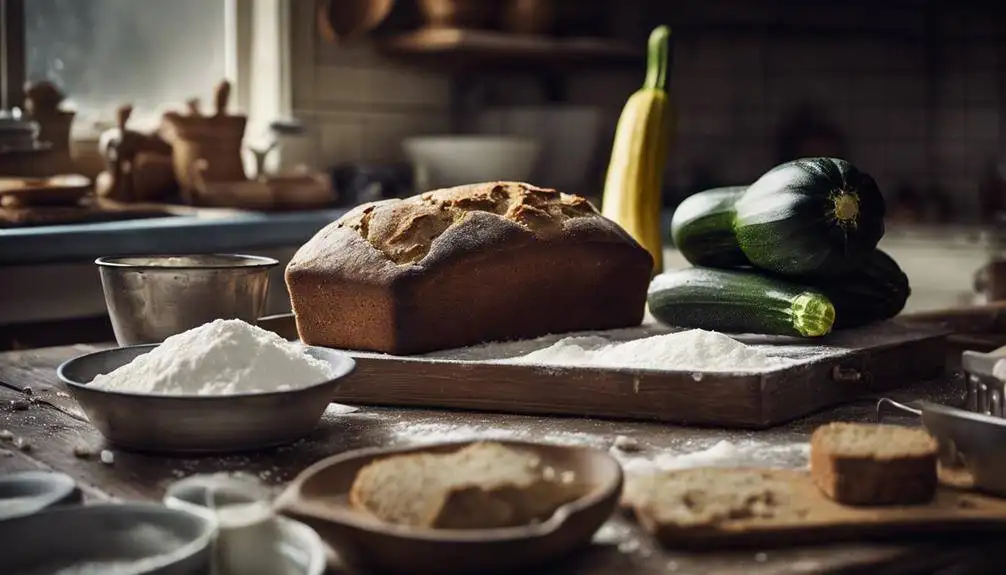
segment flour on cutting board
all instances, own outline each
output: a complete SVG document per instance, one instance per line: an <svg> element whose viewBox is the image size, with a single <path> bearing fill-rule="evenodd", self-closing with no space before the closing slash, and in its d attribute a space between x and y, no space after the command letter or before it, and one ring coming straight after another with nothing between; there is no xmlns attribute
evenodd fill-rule
<svg viewBox="0 0 1006 575"><path fill-rule="evenodd" d="M706 372L764 372L845 354L851 350L896 340L904 335L905 328L896 324L879 324L862 329L833 334L822 340L803 340L795 338L746 334L725 334L700 330L679 330L652 323L645 323L637 327L609 330L550 335L534 339L491 343L424 354L421 359L448 361L510 363L556 367L592 366L613 369L649 369Z"/></svg>

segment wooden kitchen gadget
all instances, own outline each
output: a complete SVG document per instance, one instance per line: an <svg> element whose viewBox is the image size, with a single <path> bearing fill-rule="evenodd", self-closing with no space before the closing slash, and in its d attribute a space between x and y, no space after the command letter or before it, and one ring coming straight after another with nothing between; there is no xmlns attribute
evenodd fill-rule
<svg viewBox="0 0 1006 575"><path fill-rule="evenodd" d="M754 546L764 549L791 545L902 538L913 536L1001 530L1006 528L1006 501L946 487L940 488L932 503L912 506L858 507L844 506L825 497L805 471L776 469L714 469L707 468L664 472L659 479L644 477L627 480L623 505L633 510L641 525L667 548L720 549ZM769 501L760 509L749 509L750 513L736 513L741 517L688 523L670 521L666 512L662 514L653 510L657 504L646 502L646 491L653 488L651 481L669 481L704 471L707 486L716 482L715 476L729 482L743 474L757 474L766 490L775 490L775 502ZM778 506L778 512L765 511L774 505Z"/></svg>
<svg viewBox="0 0 1006 575"><path fill-rule="evenodd" d="M837 332L819 341L810 342L761 337L737 337L772 354L807 360L777 371L747 374L731 373L545 366L505 363L485 359L465 360L465 349L409 357L349 351L357 362L356 374L340 386L334 401L355 404L451 408L519 413L654 420L682 424L753 428L767 428L871 393L937 377L944 372L945 331L937 328L888 322L858 329ZM292 316L276 316L259 324L284 336L296 338ZM664 333L666 329L648 324L620 332L627 340ZM563 336L552 336L538 341L544 348Z"/></svg>

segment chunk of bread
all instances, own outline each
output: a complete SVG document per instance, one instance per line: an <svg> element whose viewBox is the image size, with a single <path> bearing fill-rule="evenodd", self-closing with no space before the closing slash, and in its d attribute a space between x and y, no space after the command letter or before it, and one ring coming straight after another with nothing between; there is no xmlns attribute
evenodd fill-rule
<svg viewBox="0 0 1006 575"><path fill-rule="evenodd" d="M653 265L652 256L618 225L600 214L585 198L518 182L491 182L431 191L404 199L391 199L359 206L324 228L298 250L286 268L285 277L300 339L310 345L408 355L466 346L492 341L533 338L555 333L628 327L641 324Z"/></svg>
<svg viewBox="0 0 1006 575"><path fill-rule="evenodd" d="M820 490L831 499L846 505L902 505L926 503L934 498L938 483L938 443L924 430L891 425L847 423L832 423L817 428L812 436L810 451L811 477Z"/></svg>
<svg viewBox="0 0 1006 575"><path fill-rule="evenodd" d="M783 520L805 515L806 509L792 500L790 486L772 470L704 467L666 471L647 475L629 477L623 495L623 505L632 508L641 521L652 526L660 526L665 529L714 530L724 523L755 519L770 520L776 519Z"/></svg>
<svg viewBox="0 0 1006 575"><path fill-rule="evenodd" d="M386 522L416 527L444 529L481 529L520 526L546 519L561 506L579 497L581 490L574 478L544 465L534 453L493 442L480 442L447 454L421 452L391 456L370 463L358 472L350 492L350 502L356 508L367 512Z"/></svg>

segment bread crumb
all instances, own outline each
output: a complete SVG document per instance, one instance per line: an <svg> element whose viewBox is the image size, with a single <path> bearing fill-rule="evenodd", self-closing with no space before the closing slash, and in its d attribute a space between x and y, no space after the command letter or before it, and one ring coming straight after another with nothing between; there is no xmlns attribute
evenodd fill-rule
<svg viewBox="0 0 1006 575"><path fill-rule="evenodd" d="M75 457L84 459L89 458L95 455L95 450L89 446L82 443L74 445L73 450L73 454Z"/></svg>
<svg viewBox="0 0 1006 575"><path fill-rule="evenodd" d="M767 561L768 557L766 553L762 552L759 552L755 554L754 558L756 562L763 563Z"/></svg>
<svg viewBox="0 0 1006 575"><path fill-rule="evenodd" d="M114 454L112 451L105 449L100 452L100 460L103 464L110 465L114 464Z"/></svg>
<svg viewBox="0 0 1006 575"><path fill-rule="evenodd" d="M32 448L31 443L26 439L22 437L19 437L14 439L13 443L16 448L24 452L29 452Z"/></svg>
<svg viewBox="0 0 1006 575"><path fill-rule="evenodd" d="M638 452L642 450L642 447L636 439L624 435L620 435L615 438L612 448L626 452Z"/></svg>
<svg viewBox="0 0 1006 575"><path fill-rule="evenodd" d="M0 429L0 440L10 441L14 439L14 434L10 430L4 429Z"/></svg>

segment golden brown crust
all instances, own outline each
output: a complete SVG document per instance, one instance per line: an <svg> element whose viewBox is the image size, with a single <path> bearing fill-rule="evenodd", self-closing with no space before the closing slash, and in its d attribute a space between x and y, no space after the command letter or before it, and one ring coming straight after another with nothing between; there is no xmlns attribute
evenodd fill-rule
<svg viewBox="0 0 1006 575"><path fill-rule="evenodd" d="M921 504L931 501L935 495L938 484L937 468L938 448L934 440L923 436L926 431L914 429L886 430L872 441L878 448L873 452L869 449L870 439L865 434L878 426L843 424L832 424L820 427L812 434L810 453L811 478L821 491L830 498L842 504L866 506ZM840 435L850 433L860 433L858 445L842 445ZM899 442L906 447L902 453L897 452Z"/></svg>
<svg viewBox="0 0 1006 575"><path fill-rule="evenodd" d="M497 340L527 338L568 331L625 327L641 323L653 258L620 227L601 216L585 199L510 181L432 191L404 200L388 200L358 207L328 226L300 248L286 269L286 279L301 338L306 344L400 354L418 353Z"/></svg>

